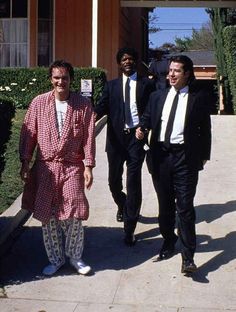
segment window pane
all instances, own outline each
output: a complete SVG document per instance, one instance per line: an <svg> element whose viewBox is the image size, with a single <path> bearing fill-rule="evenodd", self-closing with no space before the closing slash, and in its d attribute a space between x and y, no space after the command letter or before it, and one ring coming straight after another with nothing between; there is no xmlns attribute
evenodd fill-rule
<svg viewBox="0 0 236 312"><path fill-rule="evenodd" d="M12 16L13 18L16 17L26 18L27 16L27 2L29 1L25 0L12 0Z"/></svg>
<svg viewBox="0 0 236 312"><path fill-rule="evenodd" d="M39 15L38 24L38 66L47 66L51 63L52 59L52 55L53 35L53 1L51 0L39 0L38 3L38 17Z"/></svg>
<svg viewBox="0 0 236 312"><path fill-rule="evenodd" d="M41 18L51 18L52 14L52 5L53 7L52 1L48 0L38 0L38 17Z"/></svg>
<svg viewBox="0 0 236 312"><path fill-rule="evenodd" d="M9 67L10 65L10 45L8 44L0 44L0 52L1 56L0 61L0 67Z"/></svg>
<svg viewBox="0 0 236 312"><path fill-rule="evenodd" d="M11 26L10 28L11 22L10 24L10 19L6 20L0 20L0 42L3 43L10 43L10 30Z"/></svg>
<svg viewBox="0 0 236 312"><path fill-rule="evenodd" d="M0 67L27 67L27 40L28 24L27 19L7 19L1 20L0 18L0 48L1 46L0 55L1 55L0 60Z"/></svg>
<svg viewBox="0 0 236 312"><path fill-rule="evenodd" d="M11 49L10 54L11 55L10 62L11 63L10 66L13 67L26 67L27 65L27 45L25 44L13 44L15 45L11 45Z"/></svg>
<svg viewBox="0 0 236 312"><path fill-rule="evenodd" d="M27 43L27 20L21 19L11 19L11 29L10 38L10 42L15 43Z"/></svg>
<svg viewBox="0 0 236 312"><path fill-rule="evenodd" d="M10 0L0 0L0 17L3 18L9 18L10 16Z"/></svg>
<svg viewBox="0 0 236 312"><path fill-rule="evenodd" d="M52 59L52 32L51 21L44 20L40 20L42 21L39 21L38 38L38 65L41 66L47 66L51 63Z"/></svg>

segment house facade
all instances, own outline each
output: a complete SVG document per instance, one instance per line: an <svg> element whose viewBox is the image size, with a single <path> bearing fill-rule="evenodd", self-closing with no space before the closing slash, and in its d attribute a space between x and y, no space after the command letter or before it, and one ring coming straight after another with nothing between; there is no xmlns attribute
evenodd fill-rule
<svg viewBox="0 0 236 312"><path fill-rule="evenodd" d="M84 67L91 66L109 69L108 76L110 78L117 75L117 67L115 63L115 56L118 49L123 46L133 46L138 50L142 60L147 60L148 42L148 8L129 8L120 6L120 0L100 0L96 1L96 8L93 0L82 1L80 0L0 0L0 67L24 67L47 66L55 59L66 59L75 66Z"/></svg>
<svg viewBox="0 0 236 312"><path fill-rule="evenodd" d="M139 53L141 64L148 63L148 11L157 6L202 7L218 6L231 7L236 6L236 0L213 0L209 1L191 0L186 1L174 0L149 1L145 0L140 1L130 0L124 1L118 0L0 0L0 67L24 67L47 66L55 59L66 59L75 66L82 67L100 67L106 69L108 79L115 78L119 72L115 60L115 56L118 49L123 46L133 46ZM140 65L140 71L145 70L145 66Z"/></svg>

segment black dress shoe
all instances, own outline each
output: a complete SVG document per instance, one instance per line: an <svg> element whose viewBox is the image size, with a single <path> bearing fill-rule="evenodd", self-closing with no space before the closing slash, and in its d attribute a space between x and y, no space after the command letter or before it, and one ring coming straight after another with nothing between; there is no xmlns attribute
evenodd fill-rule
<svg viewBox="0 0 236 312"><path fill-rule="evenodd" d="M126 233L124 238L124 242L127 246L131 247L135 245L136 241L135 236L133 233Z"/></svg>
<svg viewBox="0 0 236 312"><path fill-rule="evenodd" d="M175 244L178 239L178 236L174 236L176 237L170 242L164 241L164 242L161 249L159 254L157 258L157 262L158 261L166 260L170 258L174 255L175 251Z"/></svg>
<svg viewBox="0 0 236 312"><path fill-rule="evenodd" d="M157 261L167 260L167 259L171 258L174 254L175 250L174 246L173 246L163 249L162 248L158 256Z"/></svg>
<svg viewBox="0 0 236 312"><path fill-rule="evenodd" d="M119 210L117 212L116 218L117 222L123 222L123 211Z"/></svg>
<svg viewBox="0 0 236 312"><path fill-rule="evenodd" d="M183 260L181 269L181 273L190 274L196 271L197 270L197 266L195 264L193 260Z"/></svg>

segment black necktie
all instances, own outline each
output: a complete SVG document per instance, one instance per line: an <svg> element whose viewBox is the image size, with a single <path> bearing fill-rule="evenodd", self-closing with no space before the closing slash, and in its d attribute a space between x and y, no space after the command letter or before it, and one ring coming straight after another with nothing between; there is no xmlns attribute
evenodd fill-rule
<svg viewBox="0 0 236 312"><path fill-rule="evenodd" d="M178 90L174 98L170 112L165 133L164 146L167 148L171 147L170 146L170 137L173 129L173 125L175 117L177 106L179 98L179 92Z"/></svg>
<svg viewBox="0 0 236 312"><path fill-rule="evenodd" d="M125 124L129 125L131 120L131 116L130 103L130 80L128 77L125 85Z"/></svg>

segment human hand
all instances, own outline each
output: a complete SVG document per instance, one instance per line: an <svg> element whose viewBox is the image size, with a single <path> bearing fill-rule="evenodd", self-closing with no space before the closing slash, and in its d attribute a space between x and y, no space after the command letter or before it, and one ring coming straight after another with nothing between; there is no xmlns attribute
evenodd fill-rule
<svg viewBox="0 0 236 312"><path fill-rule="evenodd" d="M85 187L89 190L91 188L93 181L93 177L92 168L87 166L86 165L84 172Z"/></svg>
<svg viewBox="0 0 236 312"><path fill-rule="evenodd" d="M136 131L135 135L138 140L142 140L144 137L144 133L141 128L142 127L138 127L136 130Z"/></svg>
<svg viewBox="0 0 236 312"><path fill-rule="evenodd" d="M27 181L29 177L29 173L30 169L29 166L29 162L27 161L23 161L22 164L20 172L20 174L22 181L26 182Z"/></svg>

